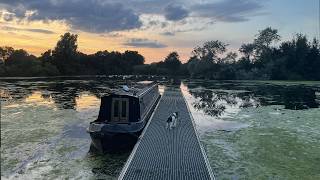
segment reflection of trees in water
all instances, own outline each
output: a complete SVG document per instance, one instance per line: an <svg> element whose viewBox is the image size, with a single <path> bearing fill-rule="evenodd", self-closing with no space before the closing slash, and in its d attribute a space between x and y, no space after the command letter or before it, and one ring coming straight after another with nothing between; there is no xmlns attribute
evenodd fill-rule
<svg viewBox="0 0 320 180"><path fill-rule="evenodd" d="M242 95L241 93L237 95L237 98L241 98L242 101L240 106L238 107L242 108L257 107L259 107L261 105L260 100L251 93L247 92Z"/></svg>
<svg viewBox="0 0 320 180"><path fill-rule="evenodd" d="M310 88L302 87L297 86L297 87L286 88L286 89L283 93L283 101L286 109L296 109L294 110L313 108L318 108L319 105L318 105L316 101L316 97L315 90Z"/></svg>
<svg viewBox="0 0 320 180"><path fill-rule="evenodd" d="M315 87L311 87L300 85L293 85L289 86L285 85L276 85L264 83L265 84L250 82L219 82L215 83L202 81L194 81L196 82L186 84L190 90L190 94L199 99L194 105L196 109L203 109L205 113L215 116L221 115L226 110L226 104L233 106L238 106L242 108L271 105L283 105L288 109L299 109L316 108L319 106L315 92L320 90ZM43 98L47 100L53 100L58 108L69 109L74 109L76 105L76 100L80 95L81 93L86 92L98 98L107 93L108 93L110 88L117 88L121 84L127 84L131 81L137 81L146 79L159 78L160 81L163 78L157 77L152 77L148 78L142 77L137 78L133 76L124 80L122 76L114 77L88 79L72 80L65 79L59 80L50 79L45 82L41 81L28 80L20 81L10 81L1 83L2 85L0 93L2 101L10 101L10 99L14 101L22 101L31 95L36 91L40 91ZM218 91L217 89L230 90L230 92L222 91ZM204 89L193 89L200 86L204 87ZM243 92L236 92L231 90L241 90ZM216 89L214 92L209 89ZM249 91L244 93L243 90Z"/></svg>
<svg viewBox="0 0 320 180"><path fill-rule="evenodd" d="M221 104L217 104L217 103L221 98L222 97L215 94L211 93L213 92L209 90L205 90L203 91L190 91L190 95L191 93L197 100L199 97L199 101L194 103L193 104L194 108L200 110L202 109L205 113L210 115L213 116L219 116L224 112L225 108L225 106Z"/></svg>
<svg viewBox="0 0 320 180"><path fill-rule="evenodd" d="M28 83L21 84L18 82L11 82L7 84L1 92L1 97L7 100L9 99L22 101L33 94L36 90L41 92L41 97L47 100L53 100L57 107L63 109L75 109L76 104L76 100L80 95L81 93L86 92L98 98L107 93L108 93L110 88L115 88L124 83L124 80L115 80L113 81L101 79L102 80L93 80L61 81L50 81L42 83L35 81Z"/></svg>
<svg viewBox="0 0 320 180"><path fill-rule="evenodd" d="M223 104L234 105L238 104L236 103L241 103L239 107L242 108L272 105L284 105L286 109L298 110L300 109L315 108L319 107L317 100L316 91L320 91L315 87L311 87L300 85L279 85L255 83L251 82L249 83L243 82L241 83L237 82L233 84L233 82L217 83L216 84L210 83L205 83L202 82L198 83L192 84L187 88L191 89L190 94L199 99L194 105L196 109L202 109L206 113L213 116L218 116L222 114L226 108L221 105L221 102L226 102ZM214 92L208 89L213 89L234 90L245 90L249 92L226 92L224 91L220 92L217 90ZM203 89L199 90L194 90L192 89L198 87L200 85L207 89Z"/></svg>
<svg viewBox="0 0 320 180"><path fill-rule="evenodd" d="M232 93L217 91L213 91L205 89L200 89L202 90L190 90L189 92L195 99L199 99L197 101L193 103L194 108L198 110L202 110L207 114L211 116L220 116L224 113L226 109L226 105L233 106L239 106L240 108L244 108L249 107L258 106L259 104L256 99L253 98L252 95L245 93Z"/></svg>
<svg viewBox="0 0 320 180"><path fill-rule="evenodd" d="M33 90L27 88L22 86L10 86L8 87L1 87L4 89L1 89L0 93L1 101L19 100L23 100L30 96L33 92Z"/></svg>
<svg viewBox="0 0 320 180"><path fill-rule="evenodd" d="M78 82L65 83L65 82L61 83L57 83L51 84L44 90L51 92L49 96L51 96L52 99L55 103L58 108L67 109L74 109L76 105L76 99L79 98L80 94L84 92L87 92L97 98L99 98L103 95L107 93L109 90L108 88L110 88L114 87L117 83L106 82L96 81L83 81L85 82L78 81ZM48 97L48 94L43 94L43 95ZM41 91L44 92L46 91Z"/></svg>
<svg viewBox="0 0 320 180"><path fill-rule="evenodd" d="M74 87L66 86L62 84L56 84L53 86L49 86L47 90L52 91L54 92L50 94L52 99L55 103L58 108L67 109L74 109L76 105L76 99L79 95L79 91L80 91L79 87ZM76 84L72 84L78 86L80 85Z"/></svg>

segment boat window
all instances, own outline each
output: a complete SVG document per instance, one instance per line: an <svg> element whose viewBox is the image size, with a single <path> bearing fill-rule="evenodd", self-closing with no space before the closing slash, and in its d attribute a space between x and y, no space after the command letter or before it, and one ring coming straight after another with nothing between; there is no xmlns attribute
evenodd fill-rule
<svg viewBox="0 0 320 180"><path fill-rule="evenodd" d="M125 122L129 121L129 99L127 98L113 98L112 101L112 108L111 117L111 121L115 122L119 122L120 121Z"/></svg>
<svg viewBox="0 0 320 180"><path fill-rule="evenodd" d="M122 108L121 113L121 117L126 117L127 115L126 116L127 108L127 104L126 106L127 102L126 101L122 101Z"/></svg>
<svg viewBox="0 0 320 180"><path fill-rule="evenodd" d="M118 117L119 113L119 100L115 100L114 103L114 108L113 113L114 111L114 117Z"/></svg>

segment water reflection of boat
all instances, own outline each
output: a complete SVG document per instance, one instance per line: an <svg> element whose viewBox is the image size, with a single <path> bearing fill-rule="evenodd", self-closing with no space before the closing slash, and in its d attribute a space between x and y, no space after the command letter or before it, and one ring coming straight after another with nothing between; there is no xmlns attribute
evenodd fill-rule
<svg viewBox="0 0 320 180"><path fill-rule="evenodd" d="M152 113L159 99L160 95L157 83L145 82L137 82L134 86L129 88L125 86L120 90L114 91L110 94L101 98L100 112L97 120L91 122L88 131L91 137L93 146L100 152L115 152L127 149L134 145Z"/></svg>

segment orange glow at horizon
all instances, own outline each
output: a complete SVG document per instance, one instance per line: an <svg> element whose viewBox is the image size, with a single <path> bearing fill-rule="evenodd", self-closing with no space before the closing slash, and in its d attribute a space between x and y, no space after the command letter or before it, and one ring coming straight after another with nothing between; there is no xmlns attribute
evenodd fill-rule
<svg viewBox="0 0 320 180"><path fill-rule="evenodd" d="M173 51L172 47L157 48L135 47L131 47L123 45L126 40L132 38L146 38L146 33L140 31L126 32L122 32L120 37L114 37L106 35L90 33L79 31L70 31L70 29L67 25L62 22L53 21L49 23L37 22L20 22L14 21L10 23L0 19L0 46L8 46L17 49L23 49L32 55L39 56L49 49L54 49L58 40L66 32L70 32L78 35L78 51L88 54L91 54L102 50L125 52L123 51L130 50L137 51L145 57L145 63L148 64L161 61L171 52ZM192 48L181 48L175 49L180 55L180 59L184 62L188 59ZM50 33L31 32L30 29L39 29L47 31L50 31ZM162 39L158 36L153 36L149 34L148 38L155 39Z"/></svg>

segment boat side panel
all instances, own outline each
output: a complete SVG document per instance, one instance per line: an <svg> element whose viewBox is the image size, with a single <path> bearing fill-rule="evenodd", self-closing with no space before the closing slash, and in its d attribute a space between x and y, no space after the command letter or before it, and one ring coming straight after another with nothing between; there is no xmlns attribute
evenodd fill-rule
<svg viewBox="0 0 320 180"><path fill-rule="evenodd" d="M155 85L146 93L139 97L140 105L140 113L141 119L144 119L148 112L151 107L158 98L160 95L159 90L157 85Z"/></svg>
<svg viewBox="0 0 320 180"><path fill-rule="evenodd" d="M140 108L139 99L134 97L131 97L129 101L129 122L136 122L140 120Z"/></svg>
<svg viewBox="0 0 320 180"><path fill-rule="evenodd" d="M110 119L110 111L111 107L110 98L111 100L110 96L104 96L106 97L102 97L101 100L99 115L97 120L95 121L100 122L102 122L108 120L106 119Z"/></svg>

